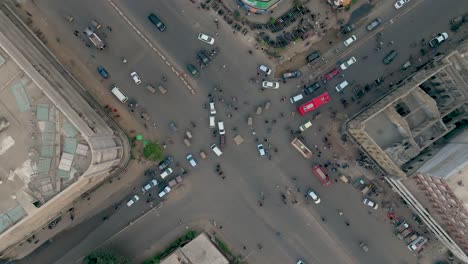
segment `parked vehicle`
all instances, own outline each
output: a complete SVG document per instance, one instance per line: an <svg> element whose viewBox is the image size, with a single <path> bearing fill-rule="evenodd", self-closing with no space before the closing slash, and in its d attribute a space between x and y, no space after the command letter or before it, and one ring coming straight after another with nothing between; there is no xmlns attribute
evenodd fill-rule
<svg viewBox="0 0 468 264"><path fill-rule="evenodd" d="M301 94L303 93L296 95L292 97L290 97L290 101L291 103L295 103L303 99L305 97Z"/></svg>
<svg viewBox="0 0 468 264"><path fill-rule="evenodd" d="M356 63L357 61L355 57L351 57L350 59L340 65L341 70L345 70L349 68L352 64Z"/></svg>
<svg viewBox="0 0 468 264"><path fill-rule="evenodd" d="M399 1L395 2L394 6L396 9L400 9L401 7L411 1L409 0L397 0Z"/></svg>
<svg viewBox="0 0 468 264"><path fill-rule="evenodd" d="M310 188L307 192L307 195L313 200L315 204L319 204L321 201L321 200L315 192L311 189Z"/></svg>
<svg viewBox="0 0 468 264"><path fill-rule="evenodd" d="M410 61L409 60L403 64L400 68L402 71L405 71L412 65Z"/></svg>
<svg viewBox="0 0 468 264"><path fill-rule="evenodd" d="M162 179L163 179L170 175L170 173L171 175L173 171L172 168L168 168L164 170L161 175L160 175Z"/></svg>
<svg viewBox="0 0 468 264"><path fill-rule="evenodd" d="M301 76L301 72L298 70L294 70L296 71L287 72L283 73L282 76L283 79L296 78L300 77Z"/></svg>
<svg viewBox="0 0 468 264"><path fill-rule="evenodd" d="M99 66L98 65L97 70L102 77L106 79L110 76L109 75L105 68L103 66Z"/></svg>
<svg viewBox="0 0 468 264"><path fill-rule="evenodd" d="M366 244L367 243L361 242L359 246L360 246L360 247L364 252L368 252L368 248Z"/></svg>
<svg viewBox="0 0 468 264"><path fill-rule="evenodd" d="M310 95L311 94L320 88L320 84L317 82L311 85L306 87L305 89L304 87L304 92L306 95Z"/></svg>
<svg viewBox="0 0 468 264"><path fill-rule="evenodd" d="M328 187L332 183L330 179L326 173L325 173L320 165L317 165L313 168L313 172L318 179L319 179L323 186Z"/></svg>
<svg viewBox="0 0 468 264"><path fill-rule="evenodd" d="M383 62L385 64L389 64L397 57L398 53L396 50L393 50L391 51L384 57Z"/></svg>
<svg viewBox="0 0 468 264"><path fill-rule="evenodd" d="M171 190L172 189L168 186L167 186L157 195L161 198L168 194Z"/></svg>
<svg viewBox="0 0 468 264"><path fill-rule="evenodd" d="M379 207L377 203L367 198L364 198L363 201L364 204L374 209L378 209L378 207Z"/></svg>
<svg viewBox="0 0 468 264"><path fill-rule="evenodd" d="M89 27L86 27L84 31L86 35L87 35L89 39L98 49L103 50L106 46L106 45L99 37L94 31L94 30Z"/></svg>
<svg viewBox="0 0 468 264"><path fill-rule="evenodd" d="M171 131L175 133L176 131L177 133L178 129L174 122L171 122L169 126L170 126Z"/></svg>
<svg viewBox="0 0 468 264"><path fill-rule="evenodd" d="M263 144L258 144L257 147L258 151L260 156L264 156L266 154L265 151Z"/></svg>
<svg viewBox="0 0 468 264"><path fill-rule="evenodd" d="M192 167L196 167L197 165L197 163L192 154L188 154L186 157L187 160Z"/></svg>
<svg viewBox="0 0 468 264"><path fill-rule="evenodd" d="M347 34L354 30L354 26L351 24L345 24L347 25L343 25L341 28L341 30L342 34L346 35Z"/></svg>
<svg viewBox="0 0 468 264"><path fill-rule="evenodd" d="M353 42L357 40L357 37L354 35L352 35L352 36L344 41L344 44L346 47L353 43Z"/></svg>
<svg viewBox="0 0 468 264"><path fill-rule="evenodd" d="M339 70L338 68L335 68L324 76L324 83L326 83L326 82L331 80L333 78L338 75L340 71Z"/></svg>
<svg viewBox="0 0 468 264"><path fill-rule="evenodd" d="M378 18L374 20L367 25L367 30L370 31L374 30L374 29L380 25L381 25L382 21L380 18Z"/></svg>
<svg viewBox="0 0 468 264"><path fill-rule="evenodd" d="M320 52L318 51L314 51L314 52L307 56L306 59L307 63L310 63L314 61L320 57Z"/></svg>
<svg viewBox="0 0 468 264"><path fill-rule="evenodd" d="M198 38L199 40L208 44L213 45L215 41L215 39L211 37L206 34L202 33L199 33Z"/></svg>
<svg viewBox="0 0 468 264"><path fill-rule="evenodd" d="M279 82L263 81L262 83L262 87L264 88L273 89L278 89L279 87Z"/></svg>
<svg viewBox="0 0 468 264"><path fill-rule="evenodd" d="M191 64L188 64L186 67L188 71L193 77L197 77L199 76L199 72L195 66Z"/></svg>
<svg viewBox="0 0 468 264"><path fill-rule="evenodd" d="M197 57L199 60L200 64L202 67L206 66L210 63L210 59L209 58L204 52L205 51L201 51L197 52Z"/></svg>
<svg viewBox="0 0 468 264"><path fill-rule="evenodd" d="M418 237L418 238L413 241L409 244L408 245L408 249L411 251L418 251L426 242L427 244L427 239L425 237L421 236Z"/></svg>
<svg viewBox="0 0 468 264"><path fill-rule="evenodd" d="M158 85L158 89L161 95L163 95L167 93L167 89L163 86L162 85Z"/></svg>
<svg viewBox="0 0 468 264"><path fill-rule="evenodd" d="M142 192L144 193L149 190L158 185L158 182L154 179L152 179L152 180L147 183L147 184L142 187Z"/></svg>
<svg viewBox="0 0 468 264"><path fill-rule="evenodd" d="M432 48L436 48L443 42L448 39L448 34L445 32L443 32L438 34L431 40L430 40L429 44Z"/></svg>
<svg viewBox="0 0 468 264"><path fill-rule="evenodd" d="M133 72L130 74L132 78L136 85L137 83L137 85L141 84L141 80L137 72Z"/></svg>
<svg viewBox="0 0 468 264"><path fill-rule="evenodd" d="M173 163L174 159L172 156L167 156L165 159L160 162L158 166L159 170L163 171L165 169Z"/></svg>
<svg viewBox="0 0 468 264"><path fill-rule="evenodd" d="M138 195L133 195L130 199L129 201L128 199L127 206L130 207L140 199Z"/></svg>
<svg viewBox="0 0 468 264"><path fill-rule="evenodd" d="M162 32L166 30L166 26L155 14L151 13L150 14L148 17L148 18L152 24L156 26L158 29L158 30Z"/></svg>
<svg viewBox="0 0 468 264"><path fill-rule="evenodd" d="M325 104L329 102L330 98L329 94L326 92L299 106L298 109L299 114L303 116L304 115L307 113L312 111Z"/></svg>
<svg viewBox="0 0 468 264"><path fill-rule="evenodd" d="M266 75L270 75L272 71L270 68L264 65L260 65L258 69L262 72L266 74Z"/></svg>
<svg viewBox="0 0 468 264"><path fill-rule="evenodd" d="M209 104L210 112L211 115L215 115L216 113L215 104L214 102L210 102Z"/></svg>
<svg viewBox="0 0 468 264"><path fill-rule="evenodd" d="M224 123L223 121L219 122L218 123L218 127L219 133L220 135L224 135L225 134Z"/></svg>
<svg viewBox="0 0 468 264"><path fill-rule="evenodd" d="M335 87L336 91L338 92L342 92L349 84L346 80L342 82Z"/></svg>
<svg viewBox="0 0 468 264"><path fill-rule="evenodd" d="M312 122L310 121L308 121L299 126L299 130L302 132L311 127L312 126Z"/></svg>

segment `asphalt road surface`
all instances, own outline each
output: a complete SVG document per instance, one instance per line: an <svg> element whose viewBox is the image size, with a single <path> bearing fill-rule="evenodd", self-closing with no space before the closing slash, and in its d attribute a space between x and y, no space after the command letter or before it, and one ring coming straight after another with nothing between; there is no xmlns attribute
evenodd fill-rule
<svg viewBox="0 0 468 264"><path fill-rule="evenodd" d="M264 79L255 72L260 63L268 63L258 54L249 55L246 40L222 22L218 31L213 21L217 17L212 13L198 9L188 1L120 1L115 3L137 29L158 49L175 69L185 74L186 63L196 64L195 55L198 50L213 48L197 39L198 32L203 32L215 37L220 52L206 69L202 69L199 78L185 77L197 93L193 96L162 59L106 1L69 1L49 0L36 3L51 20L59 24L63 41L71 41L73 50L81 55L91 69L103 64L112 77L102 83L108 87L115 83L152 116L148 126L165 142L174 141L167 149L189 171L183 186L170 194L160 209L152 211L119 233L125 227L149 207L143 199L130 208L123 206L106 221L100 221L99 216L55 238L54 242L36 251L19 263L72 263L107 240L104 246L118 249L135 260L140 261L154 253L153 248L158 242L181 233L188 226L210 226L217 231L234 251L245 256L250 263L294 263L299 258L311 263L414 263L416 258L401 241L392 236L393 229L385 220L385 211L366 208L362 203L360 194L349 185L338 182L325 189L311 173L311 167L333 159L334 150L322 150L322 155L307 162L289 146L291 128L295 128L308 119L290 115L296 106L280 101L281 96L288 97L297 93L300 80L289 81L277 90L260 92L259 83L249 83L250 78ZM423 1L393 23L385 25L382 33L386 42L393 40L395 45L376 53L374 37L349 49L359 61L344 73L347 80L363 84L396 70L412 53L418 53L419 48L413 48L408 44L444 31L448 31L448 21L462 10L467 10L465 1L448 0L443 3ZM227 141L222 157L216 157L208 147L219 140L208 126L209 111L202 106L209 101L208 93L216 98L217 120L225 120ZM88 47L72 34L74 30L82 31L93 17L113 30L103 29L108 47L102 52ZM337 111L351 115L363 106L354 103L344 110L338 100L342 96L351 102L349 90L342 95L336 94L333 87L341 80L337 77L324 88L332 95L332 101L327 105ZM308 146L318 145L321 150L324 146L322 140L330 122L326 115L304 134ZM146 18L149 12L154 12L168 25L167 32L159 32ZM148 83L155 84L162 83L170 90L166 96L149 94L143 87ZM259 157L255 137L266 145L271 144L271 161L266 157ZM385 53L394 48L401 53L391 65L385 67L381 61ZM304 198L305 191L311 186L323 200L317 205ZM254 113L257 106L270 100L273 107L258 117ZM194 136L191 147L187 148L182 141L185 129L190 129ZM199 164L191 170L184 157L189 152L194 154ZM136 70L144 82L138 86L130 79L130 72ZM231 138L238 132L246 141L236 147ZM249 115L254 116L255 136L245 122ZM76 18L73 24L63 23L63 14L71 14ZM369 245L369 253L362 252L358 246L362 240ZM385 22L403 10L389 9ZM220 164L226 178L222 179L215 171L216 164ZM200 160L198 153L201 149L209 154L208 160ZM178 132L171 132L168 125L172 121L178 125ZM364 98L368 102L377 96L375 91ZM359 31L359 38L365 39L364 31ZM129 59L127 65L121 62L122 57ZM340 159L348 154L341 152L337 153ZM191 128L190 121L197 123L197 128ZM167 83L161 80L162 76L168 76ZM282 200L281 194L286 195L286 205ZM222 91L212 91L218 85ZM329 172L333 179L339 175ZM326 71L330 63L320 69ZM258 205L264 196L263 206ZM360 60L367 57L365 64Z"/></svg>

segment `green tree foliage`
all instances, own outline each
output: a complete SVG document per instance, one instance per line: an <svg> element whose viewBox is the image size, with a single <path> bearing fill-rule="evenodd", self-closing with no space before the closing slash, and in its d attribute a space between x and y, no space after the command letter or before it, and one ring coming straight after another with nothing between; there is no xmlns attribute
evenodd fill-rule
<svg viewBox="0 0 468 264"><path fill-rule="evenodd" d="M132 264L129 260L124 257L119 255L114 252L110 251L99 250L93 252L88 255L83 259L82 264Z"/></svg>
<svg viewBox="0 0 468 264"><path fill-rule="evenodd" d="M154 142L148 142L144 147L143 151L143 155L146 159L155 160L153 161L161 160L163 157L163 151L162 147L158 144Z"/></svg>

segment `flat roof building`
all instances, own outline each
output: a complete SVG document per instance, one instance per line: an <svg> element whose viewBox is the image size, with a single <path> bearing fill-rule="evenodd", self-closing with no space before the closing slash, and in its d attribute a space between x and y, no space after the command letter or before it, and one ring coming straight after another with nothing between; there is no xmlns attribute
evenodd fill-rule
<svg viewBox="0 0 468 264"><path fill-rule="evenodd" d="M190 242L182 247L177 249L164 259L159 264L228 264L229 262L226 258L210 240L206 234L202 233Z"/></svg>
<svg viewBox="0 0 468 264"><path fill-rule="evenodd" d="M448 54L439 56L407 79L403 80L400 85L351 119L346 125L346 132L378 166L384 173L388 182L393 188L423 220L430 230L461 260L468 262L468 189L465 185L468 180L468 42L466 40Z"/></svg>

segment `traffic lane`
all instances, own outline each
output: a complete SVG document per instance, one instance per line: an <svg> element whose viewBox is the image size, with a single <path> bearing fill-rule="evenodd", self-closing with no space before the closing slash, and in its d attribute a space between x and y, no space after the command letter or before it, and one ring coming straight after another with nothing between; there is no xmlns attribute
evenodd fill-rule
<svg viewBox="0 0 468 264"><path fill-rule="evenodd" d="M195 218L205 218L209 214L218 224L223 226L223 232L230 237L236 238L251 249L259 243L263 245L262 254L258 256L252 255L251 259L258 259L262 263L266 261L272 263L280 259L285 263L296 259L299 254L291 250L296 246L289 241L289 234L294 232L296 237L300 237L301 233L297 230L298 226L295 222L302 218L295 216L295 208L283 206L279 199L275 204L265 205L264 209L272 208L265 212L260 211L255 199L251 199L250 195L257 192L248 191L253 184L249 183L231 182L233 178L243 175L253 179L252 175L238 172L238 168L230 168L224 164L220 164L226 171L227 179L223 181L208 173L202 173L192 185L193 190L197 195L197 200L187 196L183 199L171 199L158 213L162 216L172 218L172 223L176 222L173 211L171 204L180 202L180 206L176 206L179 217L184 223L188 220L180 215L196 216ZM112 247L119 244L132 245L130 249L127 245L124 250L133 253L147 245L155 242L166 234L154 234L153 231L159 231L166 233L174 227L163 227L161 221L167 222L169 219L147 219L142 220L148 222L135 223L132 228L142 228L141 232L129 229L125 232L129 235L139 234L137 239L128 238L123 232L116 240L111 243ZM311 233L308 237L313 239L306 241L309 248L316 248L323 252L330 250L323 242ZM148 230L147 226L159 222L157 230ZM278 223L277 211L282 211L280 215L285 215L281 223ZM242 188L232 188L237 183L243 185ZM330 254L325 254L326 260L330 260ZM198 188L206 190L196 192ZM294 230L288 231L288 225ZM275 174L273 169L269 175ZM244 233L244 236L239 236L239 233ZM204 213L203 209L210 211ZM196 214L206 215L201 217ZM342 259L339 263L345 263ZM216 196L216 201L212 199Z"/></svg>
<svg viewBox="0 0 468 264"><path fill-rule="evenodd" d="M355 77L358 83L364 83L373 81L378 77L396 70L412 55L416 58L420 57L419 53L420 43L420 39L430 40L434 34L442 32L448 32L450 36L449 20L458 15L459 10L464 10L468 9L468 5L466 1L457 1L451 0L442 3L430 1L424 1L405 15L401 16L382 30L383 51L375 52L378 43L375 36L371 38L357 49L350 54L350 56L355 56L358 61L355 66L346 71L351 78ZM400 53L390 65L386 66L381 61L391 49L395 49ZM410 43L416 43L417 47L412 48ZM394 41L394 45L388 46L389 41ZM427 27L427 21L431 21L431 26ZM422 48L428 49L429 47L426 43ZM362 57L368 57L363 64ZM368 65L374 65L378 67L365 67Z"/></svg>
<svg viewBox="0 0 468 264"><path fill-rule="evenodd" d="M321 197L322 201L319 205L314 205L309 199L304 202L314 215L315 220L324 217L326 221L325 225L329 227L329 232L335 235L337 239L353 252L357 258L362 257L360 247L356 253L356 250L352 250L360 240L364 241L374 247L373 251L365 255L366 258L371 258L377 260L384 256L388 259L391 264L395 259L394 255L403 260L412 261L413 257L401 241L395 242L393 239L391 227L383 222L385 215L381 210L375 210L367 208L362 202L362 195L350 186L339 182L327 188L323 187L317 178L312 174L311 167L322 162L318 161L313 158L311 165L307 165L311 161L298 161L299 153L289 153L293 150L287 149L281 145L279 149L283 149L280 157L274 157L275 161L283 172L282 177L290 178L295 176L296 180L293 184L288 184L290 189L295 193L298 187L300 191L295 195L301 203L306 190L310 187ZM312 144L310 134L305 136L309 146ZM385 240L385 248L374 246L381 244L382 240ZM339 216L338 210L344 211L344 216ZM336 174L329 172L332 178L337 178ZM321 124L315 124L312 129L316 129ZM329 151L323 150L322 157ZM280 196L277 191L273 196ZM265 204L269 203L269 198L266 199ZM346 226L345 222L349 222L350 226ZM295 158L297 161L292 161L291 158ZM321 142L313 142L321 145ZM282 160L281 157L288 157Z"/></svg>

